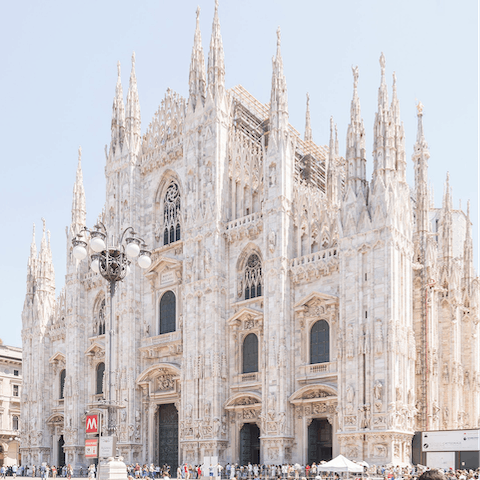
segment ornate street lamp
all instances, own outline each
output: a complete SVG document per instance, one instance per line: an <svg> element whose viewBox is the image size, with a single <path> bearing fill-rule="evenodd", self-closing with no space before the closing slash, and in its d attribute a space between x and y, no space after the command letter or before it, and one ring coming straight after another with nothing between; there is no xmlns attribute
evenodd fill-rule
<svg viewBox="0 0 480 480"><path fill-rule="evenodd" d="M125 408L112 399L113 385L112 356L114 331L113 324L114 319L113 308L113 299L116 288L116 283L123 280L130 273L130 265L133 260L138 257L137 262L142 269L148 268L151 264L151 253L148 249L143 239L138 236L132 227L126 228L122 234L119 243L114 243L116 238L112 237L112 245L108 244L109 235L103 223L99 222L92 231L86 227L72 240L74 257L81 261L87 257L88 238L90 249L94 252L91 256L91 268L95 273L99 273L109 282L110 292L110 308L109 323L107 327L109 341L106 345L106 353L109 359L108 372L108 400L100 407L107 408L108 414L108 436L114 436L116 429L116 409Z"/></svg>

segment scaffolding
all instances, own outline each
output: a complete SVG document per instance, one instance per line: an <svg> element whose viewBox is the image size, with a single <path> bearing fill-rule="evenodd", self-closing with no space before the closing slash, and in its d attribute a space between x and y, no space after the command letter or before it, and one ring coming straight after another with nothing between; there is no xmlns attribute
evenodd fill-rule
<svg viewBox="0 0 480 480"><path fill-rule="evenodd" d="M262 137L267 149L268 148L269 122L270 109L269 103L265 104L261 103L242 86L238 85L228 90L232 97L234 122L235 128L243 133L244 135L258 143L262 143ZM296 139L295 162L295 174L298 179L315 186L324 192L326 183L325 172L328 150L327 146L321 146L317 145L312 141L304 141L299 133L290 123L288 126L289 133Z"/></svg>

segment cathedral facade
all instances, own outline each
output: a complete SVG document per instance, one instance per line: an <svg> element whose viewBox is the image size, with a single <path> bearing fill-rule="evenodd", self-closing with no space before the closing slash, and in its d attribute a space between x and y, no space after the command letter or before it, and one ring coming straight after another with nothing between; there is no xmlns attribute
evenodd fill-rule
<svg viewBox="0 0 480 480"><path fill-rule="evenodd" d="M357 92L358 68L353 69L353 96L344 157L340 155L336 127L332 120L328 147L313 142L308 106L304 138L289 124L286 80L283 71L279 31L273 67L270 103L262 104L241 86L225 89L224 55L216 5L207 63L202 48L198 16L191 59L188 100L169 90L143 136L134 59L125 103L119 69L113 105L110 146L106 151L106 203L99 217L111 233L133 226L152 249L152 266L145 272L133 264L130 275L117 285L112 366L115 376L114 399L123 406L116 414L118 449L127 462L202 464L204 456L218 456L221 462L257 463L316 462L342 453L349 458L378 464L410 462L414 431L479 427L480 376L478 322L479 282L474 271L470 215L454 208L447 178L441 207L434 207L428 188L428 146L424 137L422 104L418 105L418 134L413 148L414 188L406 184L407 156L394 76L391 102L388 97L383 53L380 59L381 74L373 136L373 178L366 177L366 135ZM89 463L84 456L86 414L99 413L104 432L108 421L101 406L106 397L106 318L110 314L106 281L72 256L72 239L87 222L80 154L70 224L66 234L67 270L64 287L57 298L49 235L44 224L39 254L34 237L28 262L27 290L22 319L24 382L22 394L21 451L24 464L70 464L80 467Z"/></svg>

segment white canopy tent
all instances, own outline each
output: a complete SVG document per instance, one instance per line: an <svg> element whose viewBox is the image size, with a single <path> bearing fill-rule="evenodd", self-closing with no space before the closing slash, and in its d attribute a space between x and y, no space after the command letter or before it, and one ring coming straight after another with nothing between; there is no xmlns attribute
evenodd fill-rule
<svg viewBox="0 0 480 480"><path fill-rule="evenodd" d="M363 467L349 460L342 455L338 455L337 457L326 463L317 465L317 471L335 472L358 473L363 473L364 469Z"/></svg>

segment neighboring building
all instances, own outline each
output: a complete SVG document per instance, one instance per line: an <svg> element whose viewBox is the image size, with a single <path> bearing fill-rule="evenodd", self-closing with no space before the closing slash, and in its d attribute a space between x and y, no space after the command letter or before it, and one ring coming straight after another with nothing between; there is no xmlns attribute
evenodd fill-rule
<svg viewBox="0 0 480 480"><path fill-rule="evenodd" d="M20 465L21 456L20 455L20 404L22 384L22 348L4 345L0 339L0 450L0 465L10 466L15 464Z"/></svg>
<svg viewBox="0 0 480 480"><path fill-rule="evenodd" d="M222 462L308 463L340 454L378 464L410 462L414 430L478 427L479 419L479 282L473 270L471 224L468 213L453 209L451 191L447 179L442 208L433 207L428 193L428 149L423 133L423 106L418 105L418 134L413 150L415 190L406 182L407 156L394 77L392 102L388 101L383 53L377 111L373 133L373 177L366 179L366 138L357 91L358 69L354 69L354 85L345 159L340 156L336 128L332 120L329 147L314 144L308 108L304 140L288 122L287 94L278 34L269 105L258 101L240 86L225 90L224 55L216 7L206 69L198 18L190 67L188 100L169 90L143 137L140 128L140 110L134 59L125 106L119 69L113 108L110 145L106 162L106 204L99 218L116 233L132 224L153 250L153 264L145 274L135 265L116 293L115 398L127 407L118 411L118 447L126 462L201 463L204 456L218 455ZM22 438L23 462L84 465L85 413L103 412L106 333L105 320L109 314L106 281L72 256L72 239L87 222L80 156L70 226L67 230L67 272L64 289L56 300L52 258L45 225L39 255L33 239L29 260L22 336L25 355Z"/></svg>

